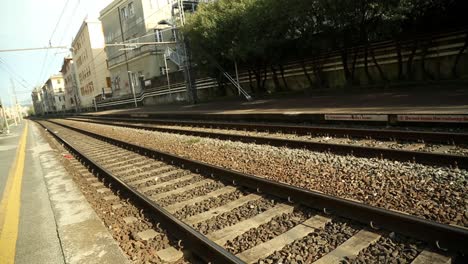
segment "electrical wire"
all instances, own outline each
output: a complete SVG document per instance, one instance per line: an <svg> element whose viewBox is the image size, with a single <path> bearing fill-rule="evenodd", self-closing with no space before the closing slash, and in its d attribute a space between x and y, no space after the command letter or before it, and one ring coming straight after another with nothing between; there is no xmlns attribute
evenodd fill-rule
<svg viewBox="0 0 468 264"><path fill-rule="evenodd" d="M10 74L11 77L16 79L17 82L22 86L27 89L29 87L27 86L32 87L32 85L30 84L25 80L10 67L1 57L0 60L0 66L2 66L5 71Z"/></svg>
<svg viewBox="0 0 468 264"><path fill-rule="evenodd" d="M49 46L53 46L51 42L54 35L63 16L68 5L70 1L71 0L67 0L67 1L62 9L62 11L57 22L51 35L49 39ZM45 65L48 57L49 51L50 50L47 50L45 55L44 56L43 62L40 73L38 78L38 82L36 83L39 83L42 78L44 70L45 70Z"/></svg>
<svg viewBox="0 0 468 264"><path fill-rule="evenodd" d="M143 23L156 14L160 12L163 8L167 8L167 5L171 5L170 3L158 9L152 13L145 17L139 22L135 23L132 27L127 28L124 32L120 32L112 39L116 39L124 34L129 32L133 29L139 25ZM157 32L153 32L148 34L131 39L130 39L123 43L128 43L128 41L136 40L141 38L146 37L157 34ZM90 65L91 63L95 61L98 56L106 50L102 49L99 53L94 56L91 61L87 64L85 65ZM95 68L102 65L108 61L104 61L104 62L97 65L94 65ZM163 31L170 30L172 30L172 27L167 29L163 29ZM106 69L100 71L104 71L107 70L108 72L107 66Z"/></svg>

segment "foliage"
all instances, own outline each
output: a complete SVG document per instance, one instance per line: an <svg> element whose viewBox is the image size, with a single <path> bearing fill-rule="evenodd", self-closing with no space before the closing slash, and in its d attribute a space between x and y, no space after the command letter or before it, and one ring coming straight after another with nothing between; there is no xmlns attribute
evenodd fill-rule
<svg viewBox="0 0 468 264"><path fill-rule="evenodd" d="M341 50L346 79L352 84L353 80L355 59L349 58L353 47L375 41L399 38L425 30L425 23L429 23L427 16L436 17L443 20L446 15L445 10L461 0L304 0L219 0L199 5L197 12L188 17L187 23L183 30L185 36L189 39L195 60L209 70L211 61L215 61L224 66L232 65L235 60L244 67L254 72L257 80L257 89L261 84L262 68L265 72L267 65L281 65L287 60L297 58L312 57L331 50Z"/></svg>

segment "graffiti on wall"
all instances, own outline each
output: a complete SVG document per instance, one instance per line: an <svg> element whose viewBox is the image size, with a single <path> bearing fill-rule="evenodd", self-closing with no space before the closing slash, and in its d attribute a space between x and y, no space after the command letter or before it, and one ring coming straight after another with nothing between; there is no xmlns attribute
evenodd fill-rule
<svg viewBox="0 0 468 264"><path fill-rule="evenodd" d="M120 83L121 81L120 76L116 75L118 76L113 77L112 80L112 86L114 90L120 90Z"/></svg>

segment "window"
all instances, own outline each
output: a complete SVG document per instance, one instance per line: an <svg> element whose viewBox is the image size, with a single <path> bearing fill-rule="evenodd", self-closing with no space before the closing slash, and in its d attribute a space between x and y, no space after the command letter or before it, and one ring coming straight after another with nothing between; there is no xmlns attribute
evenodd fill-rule
<svg viewBox="0 0 468 264"><path fill-rule="evenodd" d="M128 6L129 16L133 16L134 14L134 6L133 2L130 2Z"/></svg>
<svg viewBox="0 0 468 264"><path fill-rule="evenodd" d="M127 19L128 17L127 9L126 7L122 7L121 12L121 19Z"/></svg>
<svg viewBox="0 0 468 264"><path fill-rule="evenodd" d="M57 84L60 84L61 83L60 79L57 79Z"/></svg>
<svg viewBox="0 0 468 264"><path fill-rule="evenodd" d="M162 31L159 29L155 29L155 38L156 42L163 42L163 38Z"/></svg>

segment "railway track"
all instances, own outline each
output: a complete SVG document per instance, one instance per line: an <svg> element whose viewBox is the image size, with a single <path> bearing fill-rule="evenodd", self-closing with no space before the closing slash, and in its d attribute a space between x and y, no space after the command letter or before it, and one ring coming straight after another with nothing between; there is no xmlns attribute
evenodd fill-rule
<svg viewBox="0 0 468 264"><path fill-rule="evenodd" d="M81 160L91 167L95 173L130 193L157 214L163 226L182 241L179 245L185 247L207 261L218 263L277 263L332 263L341 260L352 262L400 261L406 263L425 263L430 260L434 263L444 263L467 253L464 243L468 238L466 229L441 224L392 211L385 210L303 189L232 171L109 138L87 131L56 123L40 122L60 141ZM181 252L172 246L156 252L163 258L180 258ZM449 250L443 254L433 251L433 247Z"/></svg>
<svg viewBox="0 0 468 264"><path fill-rule="evenodd" d="M115 117L84 115L76 115L77 118L97 120L98 121L108 121L160 125L211 128L250 131L273 133L281 133L301 135L309 135L341 137L370 138L388 140L402 140L421 142L419 141L448 144L459 144L468 142L468 133L460 132L435 131L407 129L373 128L356 128L350 127L301 125L273 124L258 122L230 122L197 120L174 120L164 119L142 118L134 117L130 118L122 117Z"/></svg>
<svg viewBox="0 0 468 264"><path fill-rule="evenodd" d="M380 130L333 128L294 126L287 126L255 124L201 122L197 124L190 121L161 121L138 119L98 118L69 118L69 120L126 127L131 128L196 136L236 141L247 143L265 144L279 147L284 146L291 148L303 149L347 155L354 155L358 157L379 158L401 161L410 161L428 165L449 166L468 168L468 150L463 148L465 155L436 152L439 150L446 151L454 148L446 145L430 148L430 151L419 151L426 146L422 142L468 143L468 134L460 133L424 132L392 130ZM376 138L408 140L418 141L403 145L392 142L361 142L361 144L350 144L343 140L332 143L296 137L291 138L287 135L276 136L271 134L277 132L294 133L300 135L326 135L328 141L330 135L350 135L362 138ZM243 129L257 132L252 133L238 132ZM160 121L164 124L170 124L173 126L160 126ZM268 133L258 135L259 130ZM194 126L189 128L179 126ZM399 144L398 148L391 147ZM230 132L224 129L231 129Z"/></svg>

